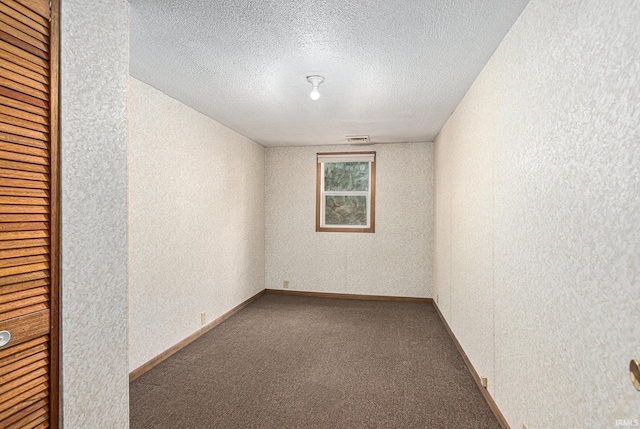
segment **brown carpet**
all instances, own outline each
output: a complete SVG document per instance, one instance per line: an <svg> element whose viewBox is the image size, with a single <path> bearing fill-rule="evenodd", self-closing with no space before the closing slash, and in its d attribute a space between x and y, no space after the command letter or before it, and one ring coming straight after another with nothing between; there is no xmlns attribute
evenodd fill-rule
<svg viewBox="0 0 640 429"><path fill-rule="evenodd" d="M432 306L428 304L314 298L266 294L130 384L130 416L132 429L167 428L403 428L500 428Z"/></svg>

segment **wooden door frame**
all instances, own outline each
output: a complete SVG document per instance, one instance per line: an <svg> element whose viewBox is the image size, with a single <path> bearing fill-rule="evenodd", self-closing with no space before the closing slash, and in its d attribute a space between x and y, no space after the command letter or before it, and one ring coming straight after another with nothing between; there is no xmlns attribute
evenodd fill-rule
<svg viewBox="0 0 640 429"><path fill-rule="evenodd" d="M60 38L59 31L60 27L59 0L51 0L50 37L49 43L50 51L49 55L50 61L50 104L50 225L51 230L50 245L50 367L49 375L50 385L49 405L50 413L50 428L55 429L59 427L60 409L60 342L61 338L60 307L60 230L59 151L59 73L60 53L59 44Z"/></svg>

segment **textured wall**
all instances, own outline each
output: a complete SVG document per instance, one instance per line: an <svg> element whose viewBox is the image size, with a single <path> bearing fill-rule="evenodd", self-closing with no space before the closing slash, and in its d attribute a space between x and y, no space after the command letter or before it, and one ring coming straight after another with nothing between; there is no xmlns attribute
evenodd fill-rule
<svg viewBox="0 0 640 429"><path fill-rule="evenodd" d="M283 280L290 280L289 289L296 290L322 292L419 297L431 297L432 200L433 178L433 143L413 143L365 146L366 150L376 150L376 192L375 233L341 233L315 232L316 153L336 151L336 146L268 148L266 152L266 267L265 282L267 288L281 289ZM362 151L363 147L339 147L341 151L351 150Z"/></svg>
<svg viewBox="0 0 640 429"><path fill-rule="evenodd" d="M433 298L443 315L450 321L450 306L451 250L451 187L450 170L443 160L449 160L449 145L435 144L434 149L434 186L433 223L434 227L433 236ZM444 129L439 136L442 140Z"/></svg>
<svg viewBox="0 0 640 429"><path fill-rule="evenodd" d="M128 98L129 157L129 370L135 369L200 328L200 312L205 311L209 322L264 289L264 148L136 79L130 77Z"/></svg>
<svg viewBox="0 0 640 429"><path fill-rule="evenodd" d="M90 3L74 0L63 0L61 5L61 221L62 400L63 428L128 428L127 303L127 168L126 89L128 74L128 2L121 0L107 0Z"/></svg>
<svg viewBox="0 0 640 429"><path fill-rule="evenodd" d="M628 0L615 2L532 0L438 136L436 143L436 206L435 293L453 330L478 371L490 375L488 388L513 428L521 427L524 420L531 428L572 427L616 427L616 419L640 419L639 393L631 386L628 374L629 359L640 358L640 258L640 128L640 2Z"/></svg>

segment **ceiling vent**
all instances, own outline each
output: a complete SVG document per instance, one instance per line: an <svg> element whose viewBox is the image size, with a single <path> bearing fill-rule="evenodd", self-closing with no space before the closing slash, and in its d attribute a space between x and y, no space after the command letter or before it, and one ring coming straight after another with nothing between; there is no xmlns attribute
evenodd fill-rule
<svg viewBox="0 0 640 429"><path fill-rule="evenodd" d="M369 143L370 141L369 136L367 135L363 135L361 136L346 136L347 141L348 143L357 144Z"/></svg>

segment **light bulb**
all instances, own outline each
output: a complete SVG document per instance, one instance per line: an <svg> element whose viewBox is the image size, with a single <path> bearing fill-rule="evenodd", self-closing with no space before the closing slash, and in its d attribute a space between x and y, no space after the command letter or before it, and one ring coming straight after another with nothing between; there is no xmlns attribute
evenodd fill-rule
<svg viewBox="0 0 640 429"><path fill-rule="evenodd" d="M312 90L310 94L310 98L315 101L319 99L320 95L318 87L320 84L324 82L324 77L316 75L311 75L313 76L307 76L307 80L312 86Z"/></svg>

